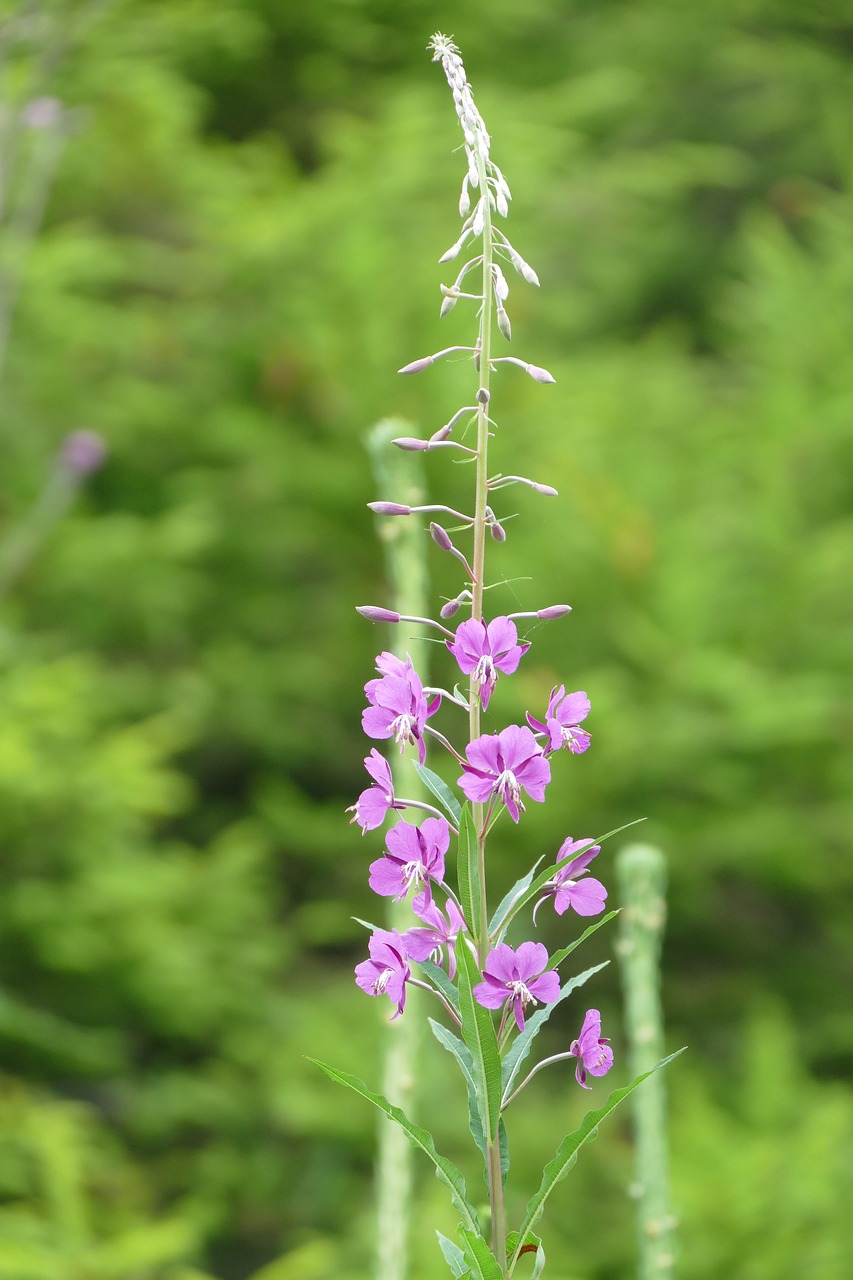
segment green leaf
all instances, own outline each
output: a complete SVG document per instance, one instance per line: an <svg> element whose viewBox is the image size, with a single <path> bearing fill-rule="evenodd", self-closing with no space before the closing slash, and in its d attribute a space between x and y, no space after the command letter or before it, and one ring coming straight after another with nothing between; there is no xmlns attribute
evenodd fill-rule
<svg viewBox="0 0 853 1280"><path fill-rule="evenodd" d="M474 1076L474 1069L471 1054L466 1045L443 1025L429 1017L428 1021L432 1031L439 1043L454 1056L464 1076L468 1093L469 1115L469 1128L475 1143L482 1155L488 1176L488 1153L479 1102L478 1088Z"/></svg>
<svg viewBox="0 0 853 1280"><path fill-rule="evenodd" d="M541 856L527 874L515 883L502 900L489 923L489 935L496 942L501 941L498 935L502 924L508 915L516 900L521 898L530 887L537 868L542 860Z"/></svg>
<svg viewBox="0 0 853 1280"><path fill-rule="evenodd" d="M457 830L462 818L462 807L456 797L445 782L440 777L427 767L414 762L414 767L420 779L450 815Z"/></svg>
<svg viewBox="0 0 853 1280"><path fill-rule="evenodd" d="M459 827L457 872L460 906L471 936L474 937L480 926L480 884L478 864L478 848L477 835L468 802L463 806Z"/></svg>
<svg viewBox="0 0 853 1280"><path fill-rule="evenodd" d="M566 947L555 953L550 959L547 969L555 969L562 961L595 932L617 916L620 909L614 909L586 929L579 937Z"/></svg>
<svg viewBox="0 0 853 1280"><path fill-rule="evenodd" d="M608 960L568 980L561 989L558 999L549 1005L545 1005L525 1021L525 1030L516 1037L504 1058L502 1070L503 1084L502 1095L506 1098L511 1092L521 1065L529 1053L535 1036L560 1003L581 986L592 976L608 965Z"/></svg>
<svg viewBox="0 0 853 1280"><path fill-rule="evenodd" d="M483 1129L489 1144L494 1143L497 1133L501 1099L501 1065L496 1033L491 1012L476 1002L472 990L481 977L477 963L468 945L457 946L460 1006L463 1038L470 1052Z"/></svg>
<svg viewBox="0 0 853 1280"><path fill-rule="evenodd" d="M465 1244L464 1257L469 1266L472 1276L479 1280L503 1280L503 1273L499 1265L487 1243L479 1233L470 1231L462 1226L460 1232Z"/></svg>
<svg viewBox="0 0 853 1280"><path fill-rule="evenodd" d="M507 1234L506 1247L507 1265L511 1265L512 1256L517 1252L519 1257L526 1253L531 1252L535 1253L534 1265L530 1280L537 1280L541 1274L545 1264L546 1258L540 1237L531 1231L523 1238L518 1231L512 1231Z"/></svg>
<svg viewBox="0 0 853 1280"><path fill-rule="evenodd" d="M370 1102L387 1116L395 1121L406 1133L413 1145L422 1150L434 1164L437 1176L449 1189L453 1202L463 1218L463 1226L477 1234L479 1228L476 1213L468 1200L464 1179L454 1164L438 1154L431 1134L410 1121L401 1109L393 1105L383 1096L369 1090L363 1082L356 1077L336 1069L315 1059L308 1058L332 1080L350 1088Z"/></svg>
<svg viewBox="0 0 853 1280"><path fill-rule="evenodd" d="M640 1075L628 1085L611 1093L604 1105L598 1110L587 1113L578 1129L564 1139L560 1145L555 1156L545 1167L539 1189L529 1202L524 1220L520 1229L520 1238L524 1239L541 1216L546 1200L557 1184L575 1164L580 1148L596 1137L600 1123L608 1115L649 1076L659 1069L667 1065L684 1052L684 1048L658 1062L651 1070ZM521 1246L517 1246L509 1268L511 1273L519 1255Z"/></svg>
<svg viewBox="0 0 853 1280"><path fill-rule="evenodd" d="M470 1275L470 1269L466 1263L463 1251L452 1241L437 1230L436 1234L443 1254L454 1276L459 1280L463 1277Z"/></svg>
<svg viewBox="0 0 853 1280"><path fill-rule="evenodd" d="M430 960L419 962L419 967L422 975L440 991L457 1014L459 1013L459 997L457 988L450 980L443 970Z"/></svg>

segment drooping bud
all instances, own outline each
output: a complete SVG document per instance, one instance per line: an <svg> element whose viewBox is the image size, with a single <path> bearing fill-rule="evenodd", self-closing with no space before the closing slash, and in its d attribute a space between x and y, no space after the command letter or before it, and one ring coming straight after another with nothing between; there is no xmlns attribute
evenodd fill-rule
<svg viewBox="0 0 853 1280"><path fill-rule="evenodd" d="M465 218L470 210L470 195L468 189L468 177L467 172L462 185L459 203L459 216Z"/></svg>
<svg viewBox="0 0 853 1280"><path fill-rule="evenodd" d="M368 503L367 505L375 514L390 516L407 516L412 514L412 508L403 504L382 501Z"/></svg>
<svg viewBox="0 0 853 1280"><path fill-rule="evenodd" d="M506 310L498 303L496 313L498 327L502 335L507 341L511 341L511 324Z"/></svg>
<svg viewBox="0 0 853 1280"><path fill-rule="evenodd" d="M437 443L445 441L451 433L452 429L452 423L447 423L437 430L430 438L430 443Z"/></svg>
<svg viewBox="0 0 853 1280"><path fill-rule="evenodd" d="M486 388L480 388L477 392L476 398L479 404L484 405L488 405L490 398L490 391Z"/></svg>
<svg viewBox="0 0 853 1280"><path fill-rule="evenodd" d="M433 540L442 550L449 551L454 551L452 542L449 536L442 526L435 522L430 522L430 534Z"/></svg>
<svg viewBox="0 0 853 1280"><path fill-rule="evenodd" d="M461 606L461 601L457 598L449 601L440 609L440 617L445 620L453 617L458 611Z"/></svg>
<svg viewBox="0 0 853 1280"><path fill-rule="evenodd" d="M457 297L447 293L443 299L440 309L440 318L444 318L455 306L457 301Z"/></svg>
<svg viewBox="0 0 853 1280"><path fill-rule="evenodd" d="M495 294L501 303L505 302L508 296L509 291L509 287L505 277L498 264L493 264L493 269L495 284Z"/></svg>
<svg viewBox="0 0 853 1280"><path fill-rule="evenodd" d="M382 607L366 606L359 606L356 610L359 614L368 620L375 623L382 623L395 624L401 622L401 615L391 610Z"/></svg>
<svg viewBox="0 0 853 1280"><path fill-rule="evenodd" d="M553 620L564 616L572 611L572 607L568 605L553 605L540 610L536 612L536 617L541 620Z"/></svg>
<svg viewBox="0 0 853 1280"><path fill-rule="evenodd" d="M539 287L540 283L538 276L534 269L529 265L517 251L508 246L512 263L517 272L530 284Z"/></svg>
<svg viewBox="0 0 853 1280"><path fill-rule="evenodd" d="M429 356L414 361L399 369L397 373L404 374L416 374L423 371L433 363L436 357L434 356Z"/></svg>
<svg viewBox="0 0 853 1280"><path fill-rule="evenodd" d="M503 527L494 519L489 525L489 529L492 539L497 542L502 543L506 541L506 533Z"/></svg>

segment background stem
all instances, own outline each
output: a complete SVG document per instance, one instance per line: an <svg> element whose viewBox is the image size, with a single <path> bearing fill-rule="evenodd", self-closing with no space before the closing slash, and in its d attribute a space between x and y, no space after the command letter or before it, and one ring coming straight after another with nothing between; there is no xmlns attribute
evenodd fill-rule
<svg viewBox="0 0 853 1280"><path fill-rule="evenodd" d="M666 862L661 851L653 846L637 844L624 848L616 858L621 904L619 949L632 1077L649 1070L664 1054L660 990L660 956L665 917ZM637 1202L638 1247L638 1275L641 1280L671 1280L674 1274L673 1235L674 1221L670 1211L664 1073L656 1072L633 1095L636 1182L633 1189Z"/></svg>
<svg viewBox="0 0 853 1280"><path fill-rule="evenodd" d="M403 1130L381 1119L378 1126L376 1174L376 1280L404 1280L408 1270L413 1177L411 1147ZM382 544L390 592L389 606L398 612L417 617L425 616L429 609L425 543L416 520L378 520L377 527ZM368 435L367 446L379 493L390 493L407 505L419 506L426 500L421 460L415 455L401 453L389 443L397 436L414 434L412 425L401 419L384 419ZM411 1116L416 1112L416 1076L413 1068L420 1032L420 1020L413 1014L420 994L410 989L408 1016L386 1024L383 1092ZM409 632L403 624L391 628L389 647L399 658L409 655L424 684L428 683L429 644L418 631ZM390 759L395 791L414 799L429 799L408 755L394 751ZM409 902L388 903L387 926L405 929L412 925Z"/></svg>

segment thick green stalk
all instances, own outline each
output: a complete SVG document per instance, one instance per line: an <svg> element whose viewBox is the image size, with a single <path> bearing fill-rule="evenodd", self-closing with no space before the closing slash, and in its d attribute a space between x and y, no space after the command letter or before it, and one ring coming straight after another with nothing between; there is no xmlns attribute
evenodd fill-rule
<svg viewBox="0 0 853 1280"><path fill-rule="evenodd" d="M375 1280L404 1280L408 1270L408 1242L413 1194L412 1149L404 1130L381 1119L378 1130L376 1176L377 1196ZM378 525L391 592L391 607L408 616L423 616L429 611L425 546L416 520L381 520ZM412 433L411 423L388 418L375 425L366 441L379 492L397 495L402 502L416 507L425 501L423 474L420 460L390 447L393 438ZM387 1024L383 1092L411 1116L416 1109L416 1073L414 1069L420 1024L410 1008L408 1016ZM402 659L408 653L420 675L426 682L429 648L421 633L395 626L388 646ZM394 752L390 761L395 790L413 799L427 799L409 756ZM387 925L405 930L411 923L408 902L388 903ZM410 1005L417 1006L417 992L409 992Z"/></svg>
<svg viewBox="0 0 853 1280"><path fill-rule="evenodd" d="M660 992L660 955L665 916L666 861L659 849L644 845L633 845L621 850L616 862L622 905L619 946L632 1077L649 1071L663 1055L663 1031ZM638 1280L671 1280L674 1274L673 1227L669 1198L664 1073L653 1074L633 1095L638 1243Z"/></svg>

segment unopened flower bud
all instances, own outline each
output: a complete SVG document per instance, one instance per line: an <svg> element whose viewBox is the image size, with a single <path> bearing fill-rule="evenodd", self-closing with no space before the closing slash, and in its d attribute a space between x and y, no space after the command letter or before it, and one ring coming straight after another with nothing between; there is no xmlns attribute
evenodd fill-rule
<svg viewBox="0 0 853 1280"><path fill-rule="evenodd" d="M392 440L392 444L405 451L428 451L430 448L430 441L409 437L400 437Z"/></svg>
<svg viewBox="0 0 853 1280"><path fill-rule="evenodd" d="M530 284L539 287L540 283L537 273L514 249L511 253L511 261L517 272Z"/></svg>
<svg viewBox="0 0 853 1280"><path fill-rule="evenodd" d="M508 206L505 194L498 185L495 190L495 198L497 210L500 215L505 218L508 216Z"/></svg>
<svg viewBox="0 0 853 1280"><path fill-rule="evenodd" d="M435 358L434 356L429 356L414 361L399 369L397 373L404 374L416 374L423 371L433 363Z"/></svg>
<svg viewBox="0 0 853 1280"><path fill-rule="evenodd" d="M547 607L536 612L536 617L540 620L553 620L564 616L572 611L570 605L556 605Z"/></svg>
<svg viewBox="0 0 853 1280"><path fill-rule="evenodd" d="M546 369L527 363L524 367L526 372L537 381L541 383L555 383L555 379Z"/></svg>
<svg viewBox="0 0 853 1280"><path fill-rule="evenodd" d="M446 551L453 551L453 545L449 536L442 526L432 521L430 527L430 534L435 543L442 549Z"/></svg>
<svg viewBox="0 0 853 1280"><path fill-rule="evenodd" d="M392 502L382 501L368 503L367 505L375 514L390 516L409 516L412 512L412 508L405 505Z"/></svg>
<svg viewBox="0 0 853 1280"><path fill-rule="evenodd" d="M490 399L490 391L486 388L480 388L477 393L476 398L479 404L484 405L488 404Z"/></svg>
<svg viewBox="0 0 853 1280"><path fill-rule="evenodd" d="M460 599L452 599L443 606L440 611L440 617L445 620L455 616L459 609L461 604Z"/></svg>
<svg viewBox="0 0 853 1280"><path fill-rule="evenodd" d="M448 294L443 299L440 309L440 318L442 318L448 314L456 306L457 298Z"/></svg>
<svg viewBox="0 0 853 1280"><path fill-rule="evenodd" d="M538 482L531 482L530 487L536 492L548 496L558 496L558 492L555 487Z"/></svg>
<svg viewBox="0 0 853 1280"><path fill-rule="evenodd" d="M501 333L507 341L511 341L511 324L507 312L502 306L498 305L496 313L498 327Z"/></svg>
<svg viewBox="0 0 853 1280"><path fill-rule="evenodd" d="M466 173L462 186L459 203L459 216L465 218L470 210L470 197L468 189L468 177Z"/></svg>
<svg viewBox="0 0 853 1280"><path fill-rule="evenodd" d="M370 606L359 606L356 611L362 616L368 620L375 623L384 623L395 624L401 622L401 616L397 613L386 608Z"/></svg>
<svg viewBox="0 0 853 1280"><path fill-rule="evenodd" d="M439 428L430 438L430 443L435 443L442 442L450 436L452 429L452 423L448 423Z"/></svg>
<svg viewBox="0 0 853 1280"><path fill-rule="evenodd" d="M502 543L506 541L506 534L504 528L496 521L492 521L489 526L489 530L492 538L497 542Z"/></svg>
<svg viewBox="0 0 853 1280"><path fill-rule="evenodd" d="M60 451L60 459L65 466L74 476L82 478L91 474L100 468L106 458L107 450L103 439L93 431L82 429L71 433L65 438Z"/></svg>

